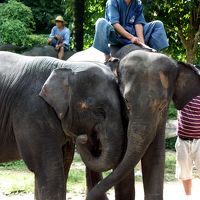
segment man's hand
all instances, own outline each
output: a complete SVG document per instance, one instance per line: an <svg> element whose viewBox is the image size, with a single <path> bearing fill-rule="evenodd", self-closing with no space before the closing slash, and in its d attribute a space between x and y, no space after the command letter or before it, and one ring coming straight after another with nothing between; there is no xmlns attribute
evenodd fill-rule
<svg viewBox="0 0 200 200"><path fill-rule="evenodd" d="M60 45L58 43L55 48L57 50L61 49L60 48Z"/></svg>
<svg viewBox="0 0 200 200"><path fill-rule="evenodd" d="M60 41L62 40L62 36L58 35L55 35L54 38Z"/></svg>
<svg viewBox="0 0 200 200"><path fill-rule="evenodd" d="M48 38L48 43L49 45L52 41L52 38Z"/></svg>
<svg viewBox="0 0 200 200"><path fill-rule="evenodd" d="M141 41L138 37L133 36L131 39L131 41L132 43L137 45L141 45L142 42Z"/></svg>

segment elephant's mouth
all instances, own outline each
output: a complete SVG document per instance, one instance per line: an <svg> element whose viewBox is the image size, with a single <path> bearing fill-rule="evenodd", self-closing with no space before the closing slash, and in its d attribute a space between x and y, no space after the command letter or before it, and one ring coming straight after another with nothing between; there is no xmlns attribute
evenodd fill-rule
<svg viewBox="0 0 200 200"><path fill-rule="evenodd" d="M115 167L117 163L118 163L121 156L121 151L119 152L118 148L119 148L116 144L116 142L112 141L112 138L108 137L110 135L107 131L104 125L100 124L99 124L95 126L95 128L89 133L91 134L83 134L78 136L76 140L76 146L79 153L83 161L86 165L86 166L92 170L97 172L101 172L109 170Z"/></svg>
<svg viewBox="0 0 200 200"><path fill-rule="evenodd" d="M86 147L89 151L93 157L97 158L100 157L100 156L102 152L102 143L99 136L99 133L94 129L91 134L82 134L77 137L76 142L76 143L80 143Z"/></svg>
<svg viewBox="0 0 200 200"><path fill-rule="evenodd" d="M92 133L91 137L89 137L89 142L90 150L91 154L95 157L99 157L101 155L102 151L102 144L99 137L98 133L95 131L93 131L93 135Z"/></svg>

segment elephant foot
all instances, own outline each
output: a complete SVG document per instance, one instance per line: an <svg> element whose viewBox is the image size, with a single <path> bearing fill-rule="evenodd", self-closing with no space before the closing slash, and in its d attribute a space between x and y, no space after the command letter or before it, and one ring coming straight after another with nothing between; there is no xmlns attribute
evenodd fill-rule
<svg viewBox="0 0 200 200"><path fill-rule="evenodd" d="M163 200L163 194L148 194L146 195L145 196L145 200Z"/></svg>

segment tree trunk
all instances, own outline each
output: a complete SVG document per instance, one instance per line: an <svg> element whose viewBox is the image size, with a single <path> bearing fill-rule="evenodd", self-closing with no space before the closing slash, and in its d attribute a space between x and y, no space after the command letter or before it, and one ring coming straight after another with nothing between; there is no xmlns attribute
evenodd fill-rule
<svg viewBox="0 0 200 200"><path fill-rule="evenodd" d="M74 0L74 26L75 24L74 32L74 36L75 40L74 38L75 47L76 51L79 51L83 50L83 46L84 32L84 27L83 29L84 21L84 16L85 4L85 0Z"/></svg>
<svg viewBox="0 0 200 200"><path fill-rule="evenodd" d="M195 60L195 56L196 54L195 49L190 47L189 45L186 49L186 58L187 62L193 64Z"/></svg>

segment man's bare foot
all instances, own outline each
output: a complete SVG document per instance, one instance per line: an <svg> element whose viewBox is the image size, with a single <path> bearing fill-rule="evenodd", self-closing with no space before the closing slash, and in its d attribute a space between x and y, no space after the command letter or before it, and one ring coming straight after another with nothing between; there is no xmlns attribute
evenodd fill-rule
<svg viewBox="0 0 200 200"><path fill-rule="evenodd" d="M108 62L112 57L110 54L108 55L105 54L105 62Z"/></svg>
<svg viewBox="0 0 200 200"><path fill-rule="evenodd" d="M105 55L105 62L103 63L114 62L119 61L119 59L111 56L112 55Z"/></svg>

